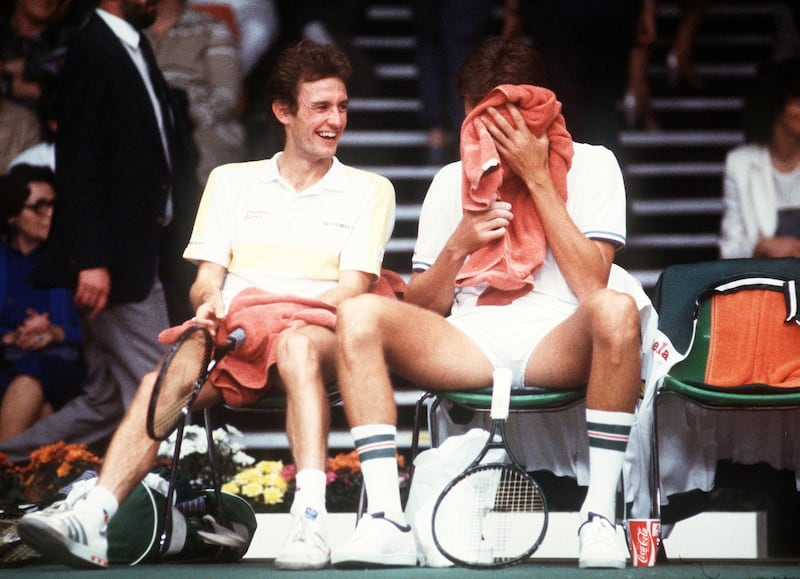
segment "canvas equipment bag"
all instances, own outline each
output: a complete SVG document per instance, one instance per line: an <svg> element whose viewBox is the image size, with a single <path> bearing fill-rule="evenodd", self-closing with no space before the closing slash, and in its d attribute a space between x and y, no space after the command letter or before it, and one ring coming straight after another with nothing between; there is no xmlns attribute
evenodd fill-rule
<svg viewBox="0 0 800 579"><path fill-rule="evenodd" d="M234 561L242 558L248 549L256 530L255 512L250 504L239 496L223 492L221 496L224 512L233 530L222 526L216 520L217 506L214 490L205 490L200 495L183 500L180 496L172 514L172 530L169 547L164 557L170 560L208 562ZM157 474L151 473L140 483L123 503L108 525L108 549L109 563L133 565L144 562L153 562L159 560L159 545L163 528L166 499L167 481Z"/></svg>

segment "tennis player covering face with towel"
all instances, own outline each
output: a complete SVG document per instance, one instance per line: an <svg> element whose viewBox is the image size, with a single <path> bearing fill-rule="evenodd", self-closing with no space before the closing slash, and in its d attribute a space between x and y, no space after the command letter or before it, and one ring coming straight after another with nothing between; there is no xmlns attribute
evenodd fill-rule
<svg viewBox="0 0 800 579"><path fill-rule="evenodd" d="M325 386L335 379L336 307L343 299L373 290L381 271L382 255L393 225L395 201L393 185L384 177L342 165L334 156L347 121L349 62L336 47L304 41L280 54L267 86L273 116L284 129L285 149L268 160L220 166L211 173L200 205L192 237L183 256L200 264L191 295L197 318L184 325L205 325L220 344L238 327L247 334L239 348L220 361L198 394L195 410L224 401L237 406L254 402L269 388L287 395L287 433L297 467L297 490L292 508L293 521L290 533L274 564L280 568L311 569L327 566L330 558L325 521L326 466L329 405ZM75 567L102 567L107 565L106 525L124 499L155 464L158 442L147 436L146 422L157 371L144 377L131 408L113 438L96 485L88 493L24 518L19 525L22 538L40 552ZM183 333L183 326L162 332L161 341L170 342Z"/></svg>
<svg viewBox="0 0 800 579"><path fill-rule="evenodd" d="M395 459L396 410L388 371L430 389L479 389L491 384L494 368L511 368L513 386L532 385L567 388L588 384L586 414L590 477L588 492L577 523L581 567L625 567L628 555L615 530L615 497L640 385L640 318L636 300L629 294L609 289L610 279L631 277L612 263L615 253L625 242L625 195L620 169L612 153L603 147L571 142L556 96L545 88L540 56L521 42L488 40L463 62L456 80L468 114L461 131L461 162L446 166L435 176L422 207L412 276L401 304L366 294L347 301L338 308L339 382L367 490L368 514L361 519L351 541L333 551L333 565L415 565L415 543L401 507Z"/></svg>

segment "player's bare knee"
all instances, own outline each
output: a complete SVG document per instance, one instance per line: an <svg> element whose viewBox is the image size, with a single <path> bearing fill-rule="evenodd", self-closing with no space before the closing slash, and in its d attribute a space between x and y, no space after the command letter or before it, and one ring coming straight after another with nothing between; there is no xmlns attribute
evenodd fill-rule
<svg viewBox="0 0 800 579"><path fill-rule="evenodd" d="M606 289L594 293L589 297L592 314L592 326L596 337L615 344L637 343L639 339L640 324L638 309L634 300L630 295Z"/></svg>
<svg viewBox="0 0 800 579"><path fill-rule="evenodd" d="M364 341L377 339L378 335L379 322L384 300L375 295L365 294L346 300L340 304L337 311L337 320L336 333L341 346L346 347L350 344L356 344Z"/></svg>
<svg viewBox="0 0 800 579"><path fill-rule="evenodd" d="M295 331L284 331L279 335L276 347L276 352L279 368L283 366L296 364L301 365L319 362L319 354L315 345L312 339L303 333Z"/></svg>

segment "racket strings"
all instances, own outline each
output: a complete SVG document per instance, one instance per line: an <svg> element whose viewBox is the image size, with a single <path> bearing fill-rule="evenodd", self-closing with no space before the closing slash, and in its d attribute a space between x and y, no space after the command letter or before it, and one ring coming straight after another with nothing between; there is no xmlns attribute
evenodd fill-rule
<svg viewBox="0 0 800 579"><path fill-rule="evenodd" d="M155 434L160 437L167 437L177 425L178 421L187 413L187 404L195 393L195 386L202 376L203 371L209 362L210 350L205 334L200 331L192 333L178 345L161 370L160 385L157 402L153 418L153 429Z"/></svg>
<svg viewBox="0 0 800 579"><path fill-rule="evenodd" d="M541 493L537 487L531 484L530 479L524 474L514 470L504 469L495 497L494 510L500 512L526 512L541 511L544 507Z"/></svg>
<svg viewBox="0 0 800 579"><path fill-rule="evenodd" d="M448 556L469 566L480 567L498 567L517 562L529 554L540 542L546 525L545 504L539 488L527 474L508 465L485 465L467 474L450 488L442 497L434 518L434 532L440 548Z"/></svg>

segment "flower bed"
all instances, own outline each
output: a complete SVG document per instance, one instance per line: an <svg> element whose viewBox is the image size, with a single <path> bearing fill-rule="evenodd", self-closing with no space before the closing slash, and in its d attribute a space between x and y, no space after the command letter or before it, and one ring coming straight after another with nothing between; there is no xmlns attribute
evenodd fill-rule
<svg viewBox="0 0 800 579"><path fill-rule="evenodd" d="M250 502L257 513L288 513L294 495L296 466L279 460L257 460L248 454L240 443L241 433L234 426L226 425L212 431L217 453L217 465L223 490L241 496ZM34 451L27 465L19 466L11 463L0 453L0 505L10 506L24 502L48 503L56 499L59 490L87 470L99 470L102 460L87 450L86 445L66 443L62 441ZM208 448L205 428L197 425L185 426L178 467L177 490L179 496L195 494L204 489L213 488L213 478L207 452ZM362 483L362 473L356 451L337 454L327 459L326 469L327 483L327 507L329 512L347 513L357 511ZM159 445L157 469L164 471L172 468L175 439L174 434ZM407 486L408 474L403 455L397 455L401 487Z"/></svg>

